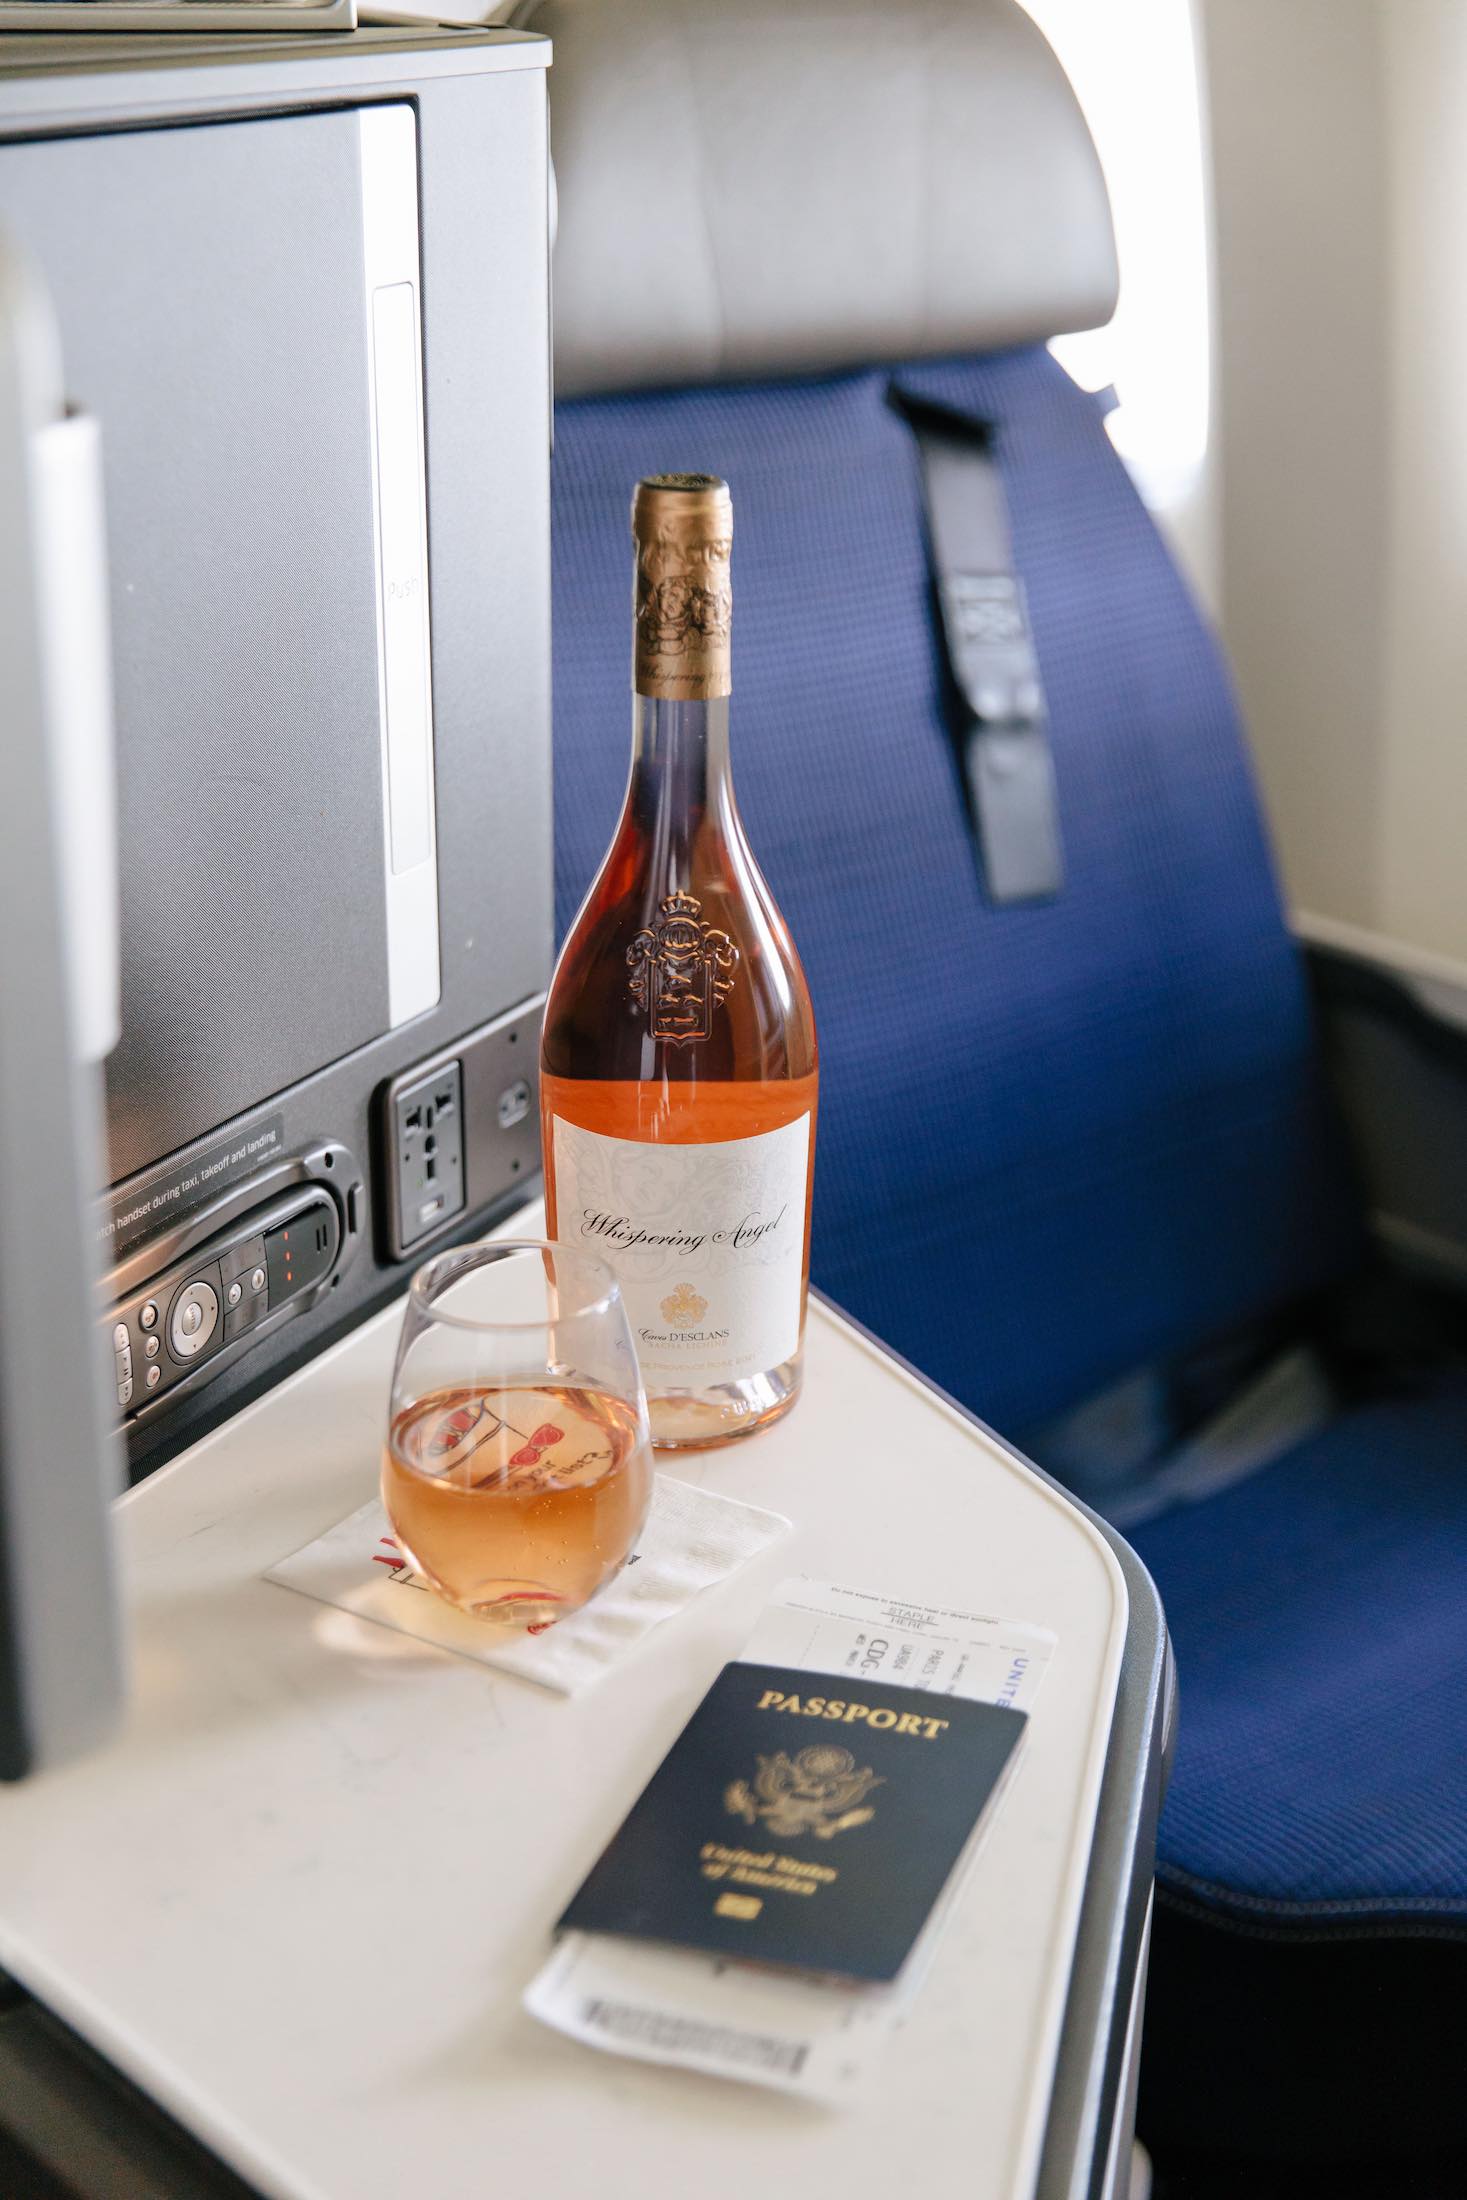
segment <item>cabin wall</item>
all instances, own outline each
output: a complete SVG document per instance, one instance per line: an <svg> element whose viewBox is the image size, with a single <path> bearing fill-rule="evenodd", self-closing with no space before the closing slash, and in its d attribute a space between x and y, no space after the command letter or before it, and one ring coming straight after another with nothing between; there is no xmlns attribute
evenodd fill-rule
<svg viewBox="0 0 1467 2200"><path fill-rule="evenodd" d="M1216 453L1220 503L1222 624L1253 736L1289 893L1302 922L1330 920L1467 964L1467 710L1467 271L1460 254L1460 208L1467 203L1467 11L1458 0L1202 0L1213 172L1216 273Z"/></svg>
<svg viewBox="0 0 1467 2200"><path fill-rule="evenodd" d="M1118 403L1108 419L1112 438L1201 601L1214 616L1218 606L1220 552L1211 450L1211 228L1197 26L1190 0L1022 0L1066 69L1096 143L1111 200L1120 270L1119 303L1107 326L1055 339L1050 348L1082 388L1111 388Z"/></svg>

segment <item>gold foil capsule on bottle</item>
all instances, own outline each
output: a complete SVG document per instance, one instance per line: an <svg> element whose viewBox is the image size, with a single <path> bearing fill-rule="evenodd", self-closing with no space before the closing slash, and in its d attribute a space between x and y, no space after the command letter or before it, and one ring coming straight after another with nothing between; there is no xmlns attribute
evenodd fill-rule
<svg viewBox="0 0 1467 2200"><path fill-rule="evenodd" d="M646 477L637 484L632 507L632 529L636 545L635 591L634 688L643 696L682 701L704 701L731 694L731 498L725 481L698 473Z"/></svg>

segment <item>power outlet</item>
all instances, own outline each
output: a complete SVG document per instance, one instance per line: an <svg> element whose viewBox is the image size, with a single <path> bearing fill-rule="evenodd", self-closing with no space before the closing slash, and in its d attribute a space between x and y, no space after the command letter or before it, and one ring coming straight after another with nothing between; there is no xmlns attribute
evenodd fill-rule
<svg viewBox="0 0 1467 2200"><path fill-rule="evenodd" d="M415 1255L423 1241L453 1234L454 1218L488 1217L504 1203L526 1197L541 1164L537 1078L537 1041L543 1002L536 997L455 1038L438 1054L407 1065L379 1089L375 1102L377 1182L375 1202L380 1260L390 1266Z"/></svg>
<svg viewBox="0 0 1467 2200"><path fill-rule="evenodd" d="M442 1226L465 1206L462 1063L455 1059L391 1094L389 1134L397 1190L396 1211L400 1226L400 1249L404 1251Z"/></svg>

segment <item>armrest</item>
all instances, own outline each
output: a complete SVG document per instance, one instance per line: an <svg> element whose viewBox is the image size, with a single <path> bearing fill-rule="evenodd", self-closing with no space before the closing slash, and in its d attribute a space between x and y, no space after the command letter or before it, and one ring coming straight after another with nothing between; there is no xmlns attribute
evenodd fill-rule
<svg viewBox="0 0 1467 2200"><path fill-rule="evenodd" d="M1305 919L1300 925L1327 1068L1354 1150L1375 1235L1391 1258L1416 1274L1467 1292L1467 969L1338 926Z"/></svg>

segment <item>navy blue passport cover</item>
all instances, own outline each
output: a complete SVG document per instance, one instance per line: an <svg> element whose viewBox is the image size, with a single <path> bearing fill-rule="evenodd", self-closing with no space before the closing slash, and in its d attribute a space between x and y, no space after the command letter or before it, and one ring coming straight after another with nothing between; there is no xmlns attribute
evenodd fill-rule
<svg viewBox="0 0 1467 2200"><path fill-rule="evenodd" d="M1026 1713L876 1682L736 1662L725 1667L560 1920L558 1929L626 1935L761 1962L881 1982L897 1975L1020 1740Z"/></svg>

